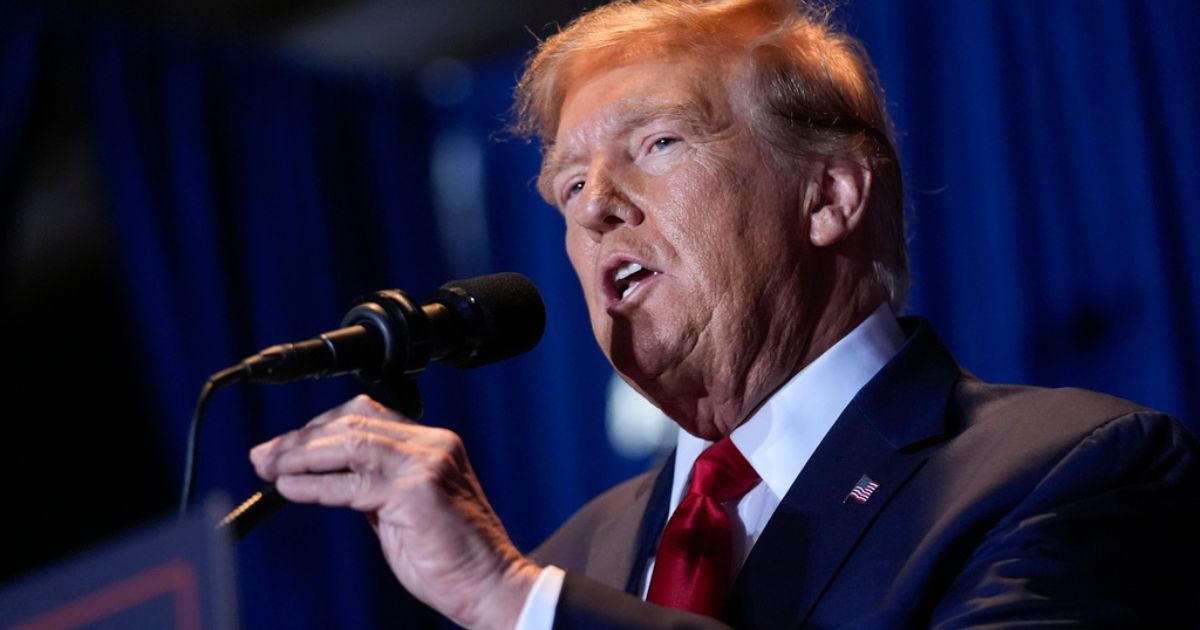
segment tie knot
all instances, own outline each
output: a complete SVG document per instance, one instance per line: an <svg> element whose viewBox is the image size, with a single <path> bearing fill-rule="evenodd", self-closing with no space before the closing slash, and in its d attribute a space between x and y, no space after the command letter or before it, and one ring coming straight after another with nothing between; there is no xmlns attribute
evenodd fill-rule
<svg viewBox="0 0 1200 630"><path fill-rule="evenodd" d="M759 480L759 476L738 450L728 436L716 442L699 455L694 464L690 491L709 497L719 502L725 502L738 498L750 490Z"/></svg>

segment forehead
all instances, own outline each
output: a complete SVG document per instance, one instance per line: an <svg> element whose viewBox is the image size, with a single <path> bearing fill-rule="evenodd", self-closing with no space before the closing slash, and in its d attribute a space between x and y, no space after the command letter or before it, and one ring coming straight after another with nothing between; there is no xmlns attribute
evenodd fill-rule
<svg viewBox="0 0 1200 630"><path fill-rule="evenodd" d="M611 68L603 68L575 77L564 91L555 138L547 148L542 172L553 171L582 147L602 136L641 126L655 120L669 118L702 128L712 126L725 117L729 110L723 70L713 64L683 59L669 59L634 62Z"/></svg>

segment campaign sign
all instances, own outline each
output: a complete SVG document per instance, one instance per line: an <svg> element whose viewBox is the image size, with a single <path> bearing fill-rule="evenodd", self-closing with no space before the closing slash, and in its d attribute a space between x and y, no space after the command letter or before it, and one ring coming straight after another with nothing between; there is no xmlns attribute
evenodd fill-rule
<svg viewBox="0 0 1200 630"><path fill-rule="evenodd" d="M221 509L212 503L183 520L173 519L118 539L105 546L29 576L0 590L0 630L119 630L140 629L169 630L234 630L237 626L232 548L224 533L213 530Z"/></svg>

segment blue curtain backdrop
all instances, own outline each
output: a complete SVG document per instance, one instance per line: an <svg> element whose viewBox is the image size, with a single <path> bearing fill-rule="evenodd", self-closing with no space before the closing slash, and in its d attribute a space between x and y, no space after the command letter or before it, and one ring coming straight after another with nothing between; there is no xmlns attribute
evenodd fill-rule
<svg viewBox="0 0 1200 630"><path fill-rule="evenodd" d="M154 396L163 448L181 463L187 419L200 384L208 374L265 345L307 337L336 325L354 295L394 286L420 297L448 278L504 270L523 271L543 290L550 319L540 348L514 361L462 374L434 366L422 381L427 421L461 432L491 499L519 546L530 549L590 496L649 465L651 460L622 458L608 446L603 424L609 368L594 345L575 278L561 250L562 222L534 193L537 147L489 139L502 127L521 52L461 69L449 86L339 73L257 51L39 3L0 6L0 206L6 214L31 148L25 129L35 102L37 73L54 71L40 55L50 46L78 67L109 211L119 243L128 299L144 336L136 347ZM878 67L898 128L907 178L914 285L910 311L930 318L963 364L987 380L1100 389L1172 412L1196 429L1200 416L1200 343L1196 321L1200 284L1200 77L1200 7L1192 2L906 2L857 0L842 9L839 19L864 40ZM390 580L367 525L349 512L294 506L238 544L244 627L365 628L431 621ZM257 486L244 455L252 444L294 427L362 388L350 380L223 390L211 406L200 466L199 493L220 489L239 499Z"/></svg>

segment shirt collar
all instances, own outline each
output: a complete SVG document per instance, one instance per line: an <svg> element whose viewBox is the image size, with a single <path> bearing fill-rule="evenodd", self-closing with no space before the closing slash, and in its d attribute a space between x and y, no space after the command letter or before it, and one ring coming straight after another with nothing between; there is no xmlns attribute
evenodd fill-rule
<svg viewBox="0 0 1200 630"><path fill-rule="evenodd" d="M897 352L904 342L904 335L886 302L872 312L864 321L794 376L778 390L745 422L732 433L732 440L775 496L781 500L821 441L852 399ZM680 430L677 446L671 500L671 511L678 505L686 488L694 461L710 442Z"/></svg>

